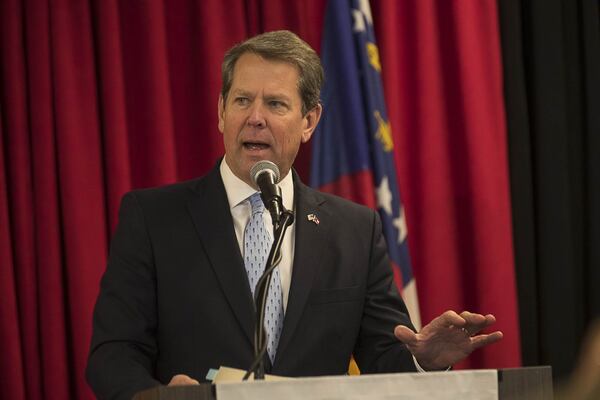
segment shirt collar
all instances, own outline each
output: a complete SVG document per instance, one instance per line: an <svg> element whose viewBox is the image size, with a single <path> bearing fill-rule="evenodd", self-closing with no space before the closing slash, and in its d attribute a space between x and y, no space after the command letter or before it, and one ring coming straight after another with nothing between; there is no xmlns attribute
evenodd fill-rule
<svg viewBox="0 0 600 400"><path fill-rule="evenodd" d="M220 171L227 195L230 209L232 209L240 204L257 191L252 187L235 175L227 164L225 157L222 158L220 165ZM281 188L284 208L288 210L293 210L294 198L294 188L291 170L277 185Z"/></svg>

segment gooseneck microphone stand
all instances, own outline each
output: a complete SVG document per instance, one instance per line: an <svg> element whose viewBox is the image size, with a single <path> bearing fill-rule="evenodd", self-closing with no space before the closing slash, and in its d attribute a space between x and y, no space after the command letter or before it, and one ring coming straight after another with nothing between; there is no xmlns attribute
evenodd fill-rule
<svg viewBox="0 0 600 400"><path fill-rule="evenodd" d="M254 360L250 367L242 379L247 380L254 372L254 380L260 380L264 379L264 369L265 357L267 350L267 337L264 325L265 310L268 292L273 271L277 267L281 260L281 247L287 228L293 224L294 220L293 213L282 206L282 210L277 222L273 218L274 238L273 243L269 254L264 273L259 279L256 286L254 299L256 312L256 322L254 344Z"/></svg>

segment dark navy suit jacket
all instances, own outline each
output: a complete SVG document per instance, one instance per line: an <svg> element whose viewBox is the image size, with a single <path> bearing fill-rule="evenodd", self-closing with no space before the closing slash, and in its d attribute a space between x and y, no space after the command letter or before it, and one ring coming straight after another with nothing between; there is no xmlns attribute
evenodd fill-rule
<svg viewBox="0 0 600 400"><path fill-rule="evenodd" d="M157 385L168 383L173 375L184 373L202 382L209 368L225 366L247 369L253 360L254 307L222 179L217 166L205 177L164 187L130 192L122 200L118 226L112 242L108 264L94 312L93 336L86 374L89 383L99 398L130 399L135 392ZM294 175L296 240L291 285L282 334L274 364L267 367L269 373L287 376L308 376L346 373L350 356L354 354L362 373L416 370L411 355L392 333L397 323L412 327L405 305L396 290L378 215L370 209L307 187ZM307 214L315 214L320 222L308 221Z"/></svg>

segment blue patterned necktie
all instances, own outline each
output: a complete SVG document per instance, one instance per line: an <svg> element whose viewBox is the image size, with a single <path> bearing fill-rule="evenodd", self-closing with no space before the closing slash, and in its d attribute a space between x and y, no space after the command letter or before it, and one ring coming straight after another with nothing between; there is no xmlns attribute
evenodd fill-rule
<svg viewBox="0 0 600 400"><path fill-rule="evenodd" d="M258 281L264 271L272 243L272 239L264 224L263 213L265 207L258 192L249 197L252 208L252 214L246 226L244 234L244 256L245 268L247 273L251 291L254 299L255 288ZM272 273L270 286L267 298L264 323L267 334L267 349L271 362L274 362L276 352L283 324L284 315L283 308L281 283L278 266Z"/></svg>

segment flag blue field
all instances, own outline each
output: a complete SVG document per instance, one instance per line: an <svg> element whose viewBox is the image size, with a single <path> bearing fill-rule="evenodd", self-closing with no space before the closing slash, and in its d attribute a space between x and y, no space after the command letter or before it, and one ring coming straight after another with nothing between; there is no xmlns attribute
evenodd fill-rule
<svg viewBox="0 0 600 400"><path fill-rule="evenodd" d="M324 113L313 139L311 173L311 186L349 199L377 209L380 215L396 282L408 307L413 322L419 330L421 324L417 298L416 287L408 249L406 220L400 194L394 160L394 146L391 128L387 115L381 77L381 65L375 38L369 1L330 0L327 7L321 55L325 73L325 82L322 93Z"/></svg>

